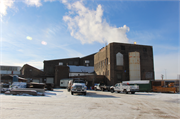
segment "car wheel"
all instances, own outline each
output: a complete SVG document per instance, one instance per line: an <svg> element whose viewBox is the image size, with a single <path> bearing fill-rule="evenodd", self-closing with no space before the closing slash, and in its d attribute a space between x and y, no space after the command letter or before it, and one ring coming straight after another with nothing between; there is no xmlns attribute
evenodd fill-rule
<svg viewBox="0 0 180 119"><path fill-rule="evenodd" d="M128 94L127 90L125 88L123 92L127 94Z"/></svg>
<svg viewBox="0 0 180 119"><path fill-rule="evenodd" d="M111 93L114 93L114 91L115 90L111 89Z"/></svg>
<svg viewBox="0 0 180 119"><path fill-rule="evenodd" d="M131 94L135 94L135 92L131 92Z"/></svg>
<svg viewBox="0 0 180 119"><path fill-rule="evenodd" d="M86 95L86 92L83 94Z"/></svg>
<svg viewBox="0 0 180 119"><path fill-rule="evenodd" d="M94 88L95 91L97 91L97 88Z"/></svg>
<svg viewBox="0 0 180 119"><path fill-rule="evenodd" d="M71 92L71 95L73 95L73 92Z"/></svg>
<svg viewBox="0 0 180 119"><path fill-rule="evenodd" d="M104 88L102 88L101 91L104 91Z"/></svg>

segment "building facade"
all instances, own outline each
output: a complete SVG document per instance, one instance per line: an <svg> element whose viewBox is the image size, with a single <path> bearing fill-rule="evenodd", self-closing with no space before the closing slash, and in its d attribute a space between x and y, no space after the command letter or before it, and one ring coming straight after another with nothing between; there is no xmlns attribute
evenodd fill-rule
<svg viewBox="0 0 180 119"><path fill-rule="evenodd" d="M20 72L21 70L21 75L20 76L27 79L29 81L27 82L32 82L43 83L45 78L44 73L44 72L28 64L26 64L21 68Z"/></svg>
<svg viewBox="0 0 180 119"><path fill-rule="evenodd" d="M101 49L100 50L99 52L94 55L94 69L97 75L105 75L108 80L108 85L113 85L116 83L124 81L135 80L154 80L154 71L153 54L153 50L152 46L140 45L135 44L115 43L110 43L105 47Z"/></svg>
<svg viewBox="0 0 180 119"><path fill-rule="evenodd" d="M81 66L94 66L94 54L92 54L81 58L77 57L73 58L62 59L52 60L45 60L44 63L44 69L45 77L47 77L46 79L50 81L51 79L51 83L53 83L55 87L59 87L60 85L60 80L65 78L69 78L69 71L70 73L68 65Z"/></svg>
<svg viewBox="0 0 180 119"><path fill-rule="evenodd" d="M0 72L1 76L10 75L20 75L20 71L21 67L19 66L10 66L0 65Z"/></svg>

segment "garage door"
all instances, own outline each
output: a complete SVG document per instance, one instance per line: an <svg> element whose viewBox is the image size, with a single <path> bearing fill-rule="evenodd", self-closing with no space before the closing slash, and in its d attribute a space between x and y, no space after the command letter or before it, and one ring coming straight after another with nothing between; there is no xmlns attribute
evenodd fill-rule
<svg viewBox="0 0 180 119"><path fill-rule="evenodd" d="M54 78L47 78L46 83L49 83L54 84Z"/></svg>
<svg viewBox="0 0 180 119"><path fill-rule="evenodd" d="M39 80L37 79L33 79L33 82L39 83Z"/></svg>

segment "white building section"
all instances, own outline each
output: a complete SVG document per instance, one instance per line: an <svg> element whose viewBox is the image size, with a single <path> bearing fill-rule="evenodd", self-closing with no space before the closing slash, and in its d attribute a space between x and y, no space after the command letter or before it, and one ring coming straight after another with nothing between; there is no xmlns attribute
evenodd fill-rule
<svg viewBox="0 0 180 119"><path fill-rule="evenodd" d="M129 67L130 81L135 80L141 80L140 65L140 53L138 52L129 52Z"/></svg>
<svg viewBox="0 0 180 119"><path fill-rule="evenodd" d="M72 72L74 73L69 73L69 76L80 76L91 75L95 75L92 73L86 73L76 72Z"/></svg>
<svg viewBox="0 0 180 119"><path fill-rule="evenodd" d="M93 74L94 70L94 67L92 66L79 66L69 65L69 71L70 69L69 76L80 76L89 75L93 75L94 73Z"/></svg>
<svg viewBox="0 0 180 119"><path fill-rule="evenodd" d="M20 73L21 67L19 66L10 66L0 65L0 74L3 75L10 75L8 74L20 75Z"/></svg>

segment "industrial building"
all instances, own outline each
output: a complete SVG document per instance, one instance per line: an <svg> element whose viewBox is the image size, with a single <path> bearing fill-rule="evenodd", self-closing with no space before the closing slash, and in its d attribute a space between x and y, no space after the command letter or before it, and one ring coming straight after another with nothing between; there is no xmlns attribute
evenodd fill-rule
<svg viewBox="0 0 180 119"><path fill-rule="evenodd" d="M99 50L99 52L94 55L94 69L97 75L105 75L107 79L107 84L109 85L113 85L116 83L124 81L135 80L154 80L154 71L153 54L153 50L152 46L140 45L135 44L115 43L111 43Z"/></svg>
<svg viewBox="0 0 180 119"><path fill-rule="evenodd" d="M60 59L52 60L45 60L44 63L44 71L45 75L43 76L47 77L46 80L47 80L54 84L55 87L59 87L60 85L60 80L65 78L69 78L70 72L69 65L80 66L86 66L86 67L90 66L94 66L94 54L93 54L80 58L79 57L73 58ZM72 72L71 73L72 75Z"/></svg>
<svg viewBox="0 0 180 119"><path fill-rule="evenodd" d="M44 83L44 79L47 77L44 76L44 72L43 71L32 66L28 64L26 64L21 68L20 72L21 70L21 75L20 76L27 79L29 83L30 82Z"/></svg>
<svg viewBox="0 0 180 119"><path fill-rule="evenodd" d="M31 79L35 82L44 83L50 83L54 84L54 87L60 87L60 80L62 79L73 78L85 78L89 82L88 86L92 85L93 87L94 83L103 82L109 85L113 85L116 83L124 81L141 80L154 80L154 71L153 54L153 50L152 46L122 43L111 43L99 50L99 52L80 58L79 57L63 59L48 60L44 60L44 70L42 71L36 68L26 64L21 70L21 75L22 77L27 79Z"/></svg>

